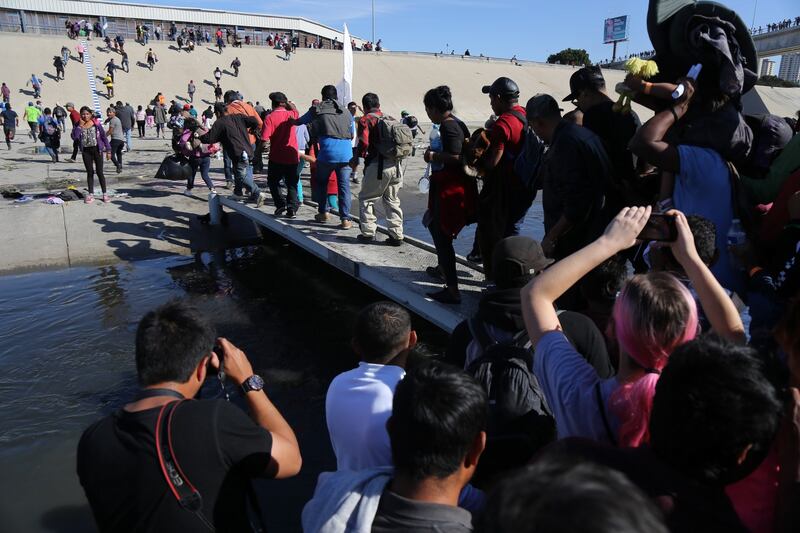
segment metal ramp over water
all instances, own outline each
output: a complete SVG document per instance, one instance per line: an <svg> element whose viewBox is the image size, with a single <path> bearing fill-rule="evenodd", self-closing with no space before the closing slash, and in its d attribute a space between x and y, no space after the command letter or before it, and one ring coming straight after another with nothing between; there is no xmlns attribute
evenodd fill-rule
<svg viewBox="0 0 800 533"><path fill-rule="evenodd" d="M472 266L463 258L459 258L457 267L462 301L460 305L445 305L427 298L425 294L439 289L444 285L426 274L425 267L437 265L437 259L434 248L427 243L406 236L404 246L394 247L382 243L364 244L357 241L358 227L356 220L351 230L340 230L337 224L319 224L312 219L317 209L306 205L299 211L296 219L277 218L271 215L272 205L268 202L261 209L221 196L214 196L210 202L210 209L214 208L215 202L246 217L261 226L275 233L389 298L450 333L460 322L476 313L480 295L486 284L481 270ZM386 238L382 233L378 238Z"/></svg>

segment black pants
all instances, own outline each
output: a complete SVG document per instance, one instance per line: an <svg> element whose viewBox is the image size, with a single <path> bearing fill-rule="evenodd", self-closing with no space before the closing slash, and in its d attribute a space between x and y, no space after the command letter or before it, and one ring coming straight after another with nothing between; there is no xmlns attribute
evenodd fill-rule
<svg viewBox="0 0 800 533"><path fill-rule="evenodd" d="M121 168L122 164L122 157L123 151L125 144L125 140L119 140L113 139L110 140L111 148L111 161L117 168Z"/></svg>
<svg viewBox="0 0 800 533"><path fill-rule="evenodd" d="M103 170L103 155L97 146L83 148L82 155L87 174L87 182L89 193L94 195L94 181L95 169L99 180L102 192L106 193L106 182Z"/></svg>
<svg viewBox="0 0 800 533"><path fill-rule="evenodd" d="M287 208L295 213L299 206L297 192L297 187L299 179L299 168L297 163L291 164L283 164L270 161L268 164L268 186L276 208ZM287 198L284 197L280 187L280 182L283 178L287 191Z"/></svg>
<svg viewBox="0 0 800 533"><path fill-rule="evenodd" d="M441 229L440 221L437 216L434 216L428 228L430 232L436 249L439 266L444 274L447 287L458 287L458 280L456 268L456 256L453 244L453 239L445 234Z"/></svg>
<svg viewBox="0 0 800 533"><path fill-rule="evenodd" d="M141 138L145 137L145 121L137 121L137 125L139 137Z"/></svg>
<svg viewBox="0 0 800 533"><path fill-rule="evenodd" d="M80 141L76 140L73 140L73 151L71 157L72 160L75 161L80 148Z"/></svg>

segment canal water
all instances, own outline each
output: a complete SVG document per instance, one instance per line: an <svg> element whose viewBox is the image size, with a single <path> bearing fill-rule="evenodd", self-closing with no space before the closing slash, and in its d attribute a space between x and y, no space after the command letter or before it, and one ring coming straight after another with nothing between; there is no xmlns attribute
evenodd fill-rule
<svg viewBox="0 0 800 533"><path fill-rule="evenodd" d="M173 298L187 298L210 316L220 333L244 349L261 375L265 376L268 393L296 431L304 458L303 472L293 480L259 481L257 487L270 531L299 531L299 516L303 505L311 496L318 473L336 467L324 422L324 399L328 384L335 375L357 364L349 345L353 315L366 304L381 299L380 295L280 240L259 246L191 257L175 256L109 266L79 268L0 277L0 462L4 469L0 481L0 527L1 531L95 532L93 521L75 472L75 450L81 433L91 422L126 404L135 393L134 338L136 325L145 312ZM443 351L448 336L428 323L415 318L423 355L435 356Z"/></svg>

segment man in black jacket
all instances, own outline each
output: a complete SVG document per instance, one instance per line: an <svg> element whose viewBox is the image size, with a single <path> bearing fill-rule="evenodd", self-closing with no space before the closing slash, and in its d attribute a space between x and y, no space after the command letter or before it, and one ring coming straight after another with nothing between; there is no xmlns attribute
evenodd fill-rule
<svg viewBox="0 0 800 533"><path fill-rule="evenodd" d="M202 143L210 144L220 142L232 162L232 169L237 182L243 183L250 193L248 200L256 203L256 207L262 207L265 197L247 171L249 161L254 155L253 147L250 143L248 129L255 129L259 126L257 120L251 116L226 113L226 106L219 103L215 105L215 110L220 117L214 124L210 131L203 135L198 137Z"/></svg>
<svg viewBox="0 0 800 533"><path fill-rule="evenodd" d="M538 179L543 191L543 201L545 236L542 242L542 248L546 256L561 259L580 249L601 233L609 219L604 210L605 191L611 179L611 164L600 139L588 129L562 119L557 103L550 95L540 94L530 99L527 105L528 121L533 130L549 147L539 170Z"/></svg>

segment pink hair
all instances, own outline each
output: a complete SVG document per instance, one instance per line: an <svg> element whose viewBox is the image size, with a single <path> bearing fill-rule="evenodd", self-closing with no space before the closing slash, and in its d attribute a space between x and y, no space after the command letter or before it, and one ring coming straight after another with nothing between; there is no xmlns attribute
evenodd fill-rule
<svg viewBox="0 0 800 533"><path fill-rule="evenodd" d="M698 315L696 303L688 289L673 276L667 273L650 273L636 276L628 281L615 302L613 313L614 332L621 351L646 370L647 374L633 382L624 384L614 391L609 400L609 409L620 421L619 446L636 446L649 441L648 425L655 389L661 370L666 366L670 353L680 345L693 339L698 333Z"/></svg>

